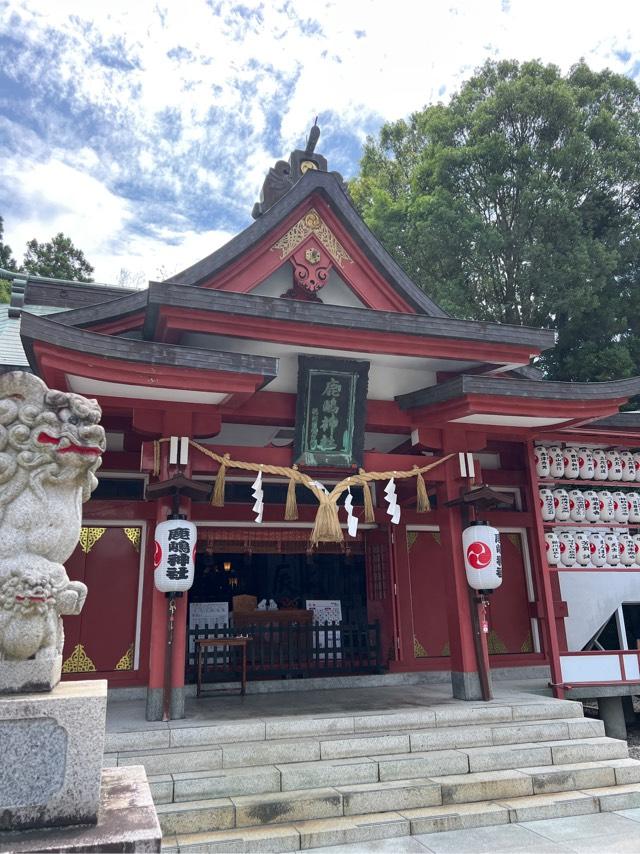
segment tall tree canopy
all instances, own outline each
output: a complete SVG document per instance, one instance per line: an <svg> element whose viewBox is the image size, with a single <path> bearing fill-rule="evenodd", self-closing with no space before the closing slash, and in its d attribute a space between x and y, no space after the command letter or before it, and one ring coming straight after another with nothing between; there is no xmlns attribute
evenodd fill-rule
<svg viewBox="0 0 640 854"><path fill-rule="evenodd" d="M3 219L0 215L0 269L11 271L15 271L17 268L10 246L4 243L4 224ZM4 303L9 302L10 296L10 283L5 279L0 278L0 303Z"/></svg>
<svg viewBox="0 0 640 854"><path fill-rule="evenodd" d="M351 194L364 219L417 284L453 315L527 325L556 327L560 336L557 349L543 358L543 365L552 379L601 380L640 372L640 92L632 80L609 71L595 72L581 61L564 77L555 66L509 61L486 63L446 105L432 105L404 120L384 125L377 139L367 139L360 174L351 184Z"/></svg>
<svg viewBox="0 0 640 854"><path fill-rule="evenodd" d="M43 276L85 282L93 282L92 275L94 269L86 259L83 252L75 247L70 238L60 232L48 242L40 243L34 238L27 243L27 249L24 256L23 269L28 272Z"/></svg>

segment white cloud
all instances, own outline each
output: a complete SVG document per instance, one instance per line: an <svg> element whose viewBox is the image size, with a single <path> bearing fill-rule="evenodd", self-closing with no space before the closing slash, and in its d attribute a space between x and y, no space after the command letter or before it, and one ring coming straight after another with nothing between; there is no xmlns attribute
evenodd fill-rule
<svg viewBox="0 0 640 854"><path fill-rule="evenodd" d="M247 222L268 166L302 143L315 114L332 113L336 118L318 148L352 175L358 167L352 151L328 149L326 142L338 130L362 141L367 130L449 96L487 57L528 59L536 57L567 69L582 56L591 66L630 73L640 50L640 4L614 0L605 4L518 0L431 0L425 4L410 0L280 0L208 3L204 0L55 0L9 0L0 16L0 36L20 44L4 67L18 87L0 97L6 136L4 175L16 200L4 208L6 236L18 255L26 235L45 239L63 229L96 265L96 278L110 279L124 266L143 270L187 265L212 250L211 245ZM183 260L182 250L195 254Z"/></svg>

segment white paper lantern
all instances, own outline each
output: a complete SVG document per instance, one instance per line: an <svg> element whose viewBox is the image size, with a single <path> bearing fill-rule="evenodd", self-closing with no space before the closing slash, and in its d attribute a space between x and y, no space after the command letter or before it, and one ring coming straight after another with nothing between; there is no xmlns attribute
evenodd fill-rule
<svg viewBox="0 0 640 854"><path fill-rule="evenodd" d="M462 542L467 581L472 588L478 590L492 590L498 588L502 582L502 564L501 547L499 531L486 523L478 522L468 527L463 531Z"/></svg>
<svg viewBox="0 0 640 854"><path fill-rule="evenodd" d="M612 566L618 566L620 562L620 555L617 535L612 532L606 533L604 538L605 542L606 557L607 565Z"/></svg>
<svg viewBox="0 0 640 854"><path fill-rule="evenodd" d="M189 590L193 584L194 576L195 552L197 541L197 529L195 524L184 519L170 519L157 525L155 531L154 572L154 582L157 589L162 592L180 592Z"/></svg>
<svg viewBox="0 0 640 854"><path fill-rule="evenodd" d="M547 449L549 455L550 477L559 478L564 476L564 457L562 449L558 446L551 446Z"/></svg>
<svg viewBox="0 0 640 854"><path fill-rule="evenodd" d="M608 480L608 467L605 452L603 449L596 449L593 451L594 469L594 480Z"/></svg>
<svg viewBox="0 0 640 854"><path fill-rule="evenodd" d="M608 470L608 480L613 481L622 481L622 463L619 451L617 449L613 449L606 452L605 456Z"/></svg>
<svg viewBox="0 0 640 854"><path fill-rule="evenodd" d="M570 446L565 448L563 455L564 471L564 477L570 479L577 479L579 475L579 456L577 448Z"/></svg>
<svg viewBox="0 0 640 854"><path fill-rule="evenodd" d="M635 562L635 545L632 535L627 532L622 532L618 534L618 540L620 563L624 566L632 566Z"/></svg>
<svg viewBox="0 0 640 854"><path fill-rule="evenodd" d="M585 521L586 517L586 504L584 495L581 490L576 489L569 491L570 517L572 521L580 523Z"/></svg>
<svg viewBox="0 0 640 854"><path fill-rule="evenodd" d="M594 490L588 490L584 492L586 520L590 522L597 522L600 518L600 507L598 493Z"/></svg>
<svg viewBox="0 0 640 854"><path fill-rule="evenodd" d="M602 490L599 494L600 517L600 521L607 522L613 522L615 517L615 509L613 496L609 490Z"/></svg>
<svg viewBox="0 0 640 854"><path fill-rule="evenodd" d="M576 543L572 531L561 531L558 536L560 544L561 560L562 565L569 567L574 567L577 562L577 552Z"/></svg>
<svg viewBox="0 0 640 854"><path fill-rule="evenodd" d="M555 520L555 511L554 496L552 490L547 488L543 488L539 490L539 503L542 520L545 522L550 522Z"/></svg>
<svg viewBox="0 0 640 854"><path fill-rule="evenodd" d="M634 491L627 493L627 502L629 510L629 523L636 524L640 523L640 493Z"/></svg>
<svg viewBox="0 0 640 854"><path fill-rule="evenodd" d="M591 557L591 564L595 567L603 567L606 563L606 550L603 532L597 531L591 534L589 538Z"/></svg>
<svg viewBox="0 0 640 854"><path fill-rule="evenodd" d="M577 531L573 534L576 546L576 561L578 565L585 566L589 564L591 556L589 537L588 533L584 531Z"/></svg>
<svg viewBox="0 0 640 854"><path fill-rule="evenodd" d="M593 481L595 473L595 468L593 454L590 448L582 447L579 450L579 478Z"/></svg>
<svg viewBox="0 0 640 854"><path fill-rule="evenodd" d="M544 535L545 539L545 543L547 562L550 566L556 566L560 564L561 557L559 540L557 534L554 532L548 532Z"/></svg>
<svg viewBox="0 0 640 854"><path fill-rule="evenodd" d="M534 458L537 476L543 478L549 477L550 473L550 463L548 449L543 445L534 446Z"/></svg>
<svg viewBox="0 0 640 854"><path fill-rule="evenodd" d="M631 482L635 481L636 477L635 464L633 454L628 450L620 450L620 456L622 471L622 481L627 482Z"/></svg>
<svg viewBox="0 0 640 854"><path fill-rule="evenodd" d="M615 522L622 524L628 524L630 512L627 498L627 494L621 491L612 492L612 496L614 501L614 516Z"/></svg>
<svg viewBox="0 0 640 854"><path fill-rule="evenodd" d="M640 481L640 452L634 452L633 457L635 469L636 476L635 477L636 482Z"/></svg>
<svg viewBox="0 0 640 854"><path fill-rule="evenodd" d="M570 504L568 492L562 488L558 488L553 491L555 512L555 520L561 522L569 521L570 517Z"/></svg>

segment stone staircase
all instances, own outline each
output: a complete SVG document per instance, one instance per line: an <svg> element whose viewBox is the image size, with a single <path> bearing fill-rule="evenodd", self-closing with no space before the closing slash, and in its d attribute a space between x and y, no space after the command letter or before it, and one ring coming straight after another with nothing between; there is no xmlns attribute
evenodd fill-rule
<svg viewBox="0 0 640 854"><path fill-rule="evenodd" d="M583 717L580 703L533 697L523 702L461 703L453 701L417 709L333 716L253 719L201 726L177 721L169 728L107 733L105 765L145 765L164 835L163 850L214 852L283 852L414 834L640 807L640 761L628 758L626 742L605 737L602 721Z"/></svg>

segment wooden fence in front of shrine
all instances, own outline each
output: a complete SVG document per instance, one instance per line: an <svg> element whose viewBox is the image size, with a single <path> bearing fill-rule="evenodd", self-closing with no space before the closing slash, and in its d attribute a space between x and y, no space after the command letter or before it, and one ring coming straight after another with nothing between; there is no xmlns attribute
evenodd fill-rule
<svg viewBox="0 0 640 854"><path fill-rule="evenodd" d="M247 674L249 678L268 679L376 673L382 672L380 624L376 621L370 624L356 624L341 622L303 625L287 623L249 626L243 627L242 634L252 638L247 645ZM238 647L217 647L204 650L203 683L237 681L241 671L241 659ZM196 682L195 640L202 638L223 638L240 636L240 631L231 627L205 625L191 628L188 633L186 672L187 681Z"/></svg>

